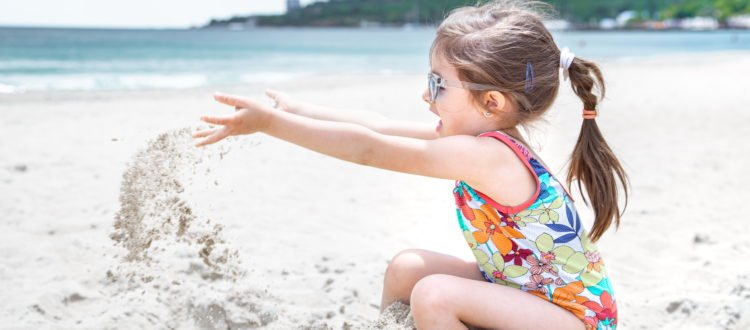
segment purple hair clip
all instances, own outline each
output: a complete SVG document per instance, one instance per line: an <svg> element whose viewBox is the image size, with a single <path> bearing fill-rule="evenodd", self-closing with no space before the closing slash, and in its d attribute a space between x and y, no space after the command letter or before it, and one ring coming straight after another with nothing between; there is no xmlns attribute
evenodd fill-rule
<svg viewBox="0 0 750 330"><path fill-rule="evenodd" d="M525 88L525 92L529 92L533 87L534 74L533 67L531 63L532 62L527 61L526 66L526 73Z"/></svg>

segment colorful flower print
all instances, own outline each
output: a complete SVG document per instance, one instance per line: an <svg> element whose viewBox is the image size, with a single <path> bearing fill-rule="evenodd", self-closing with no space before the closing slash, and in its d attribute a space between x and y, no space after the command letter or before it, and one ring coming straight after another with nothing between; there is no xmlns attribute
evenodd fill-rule
<svg viewBox="0 0 750 330"><path fill-rule="evenodd" d="M530 278L531 281L523 285L525 288L531 290L539 292L546 296L548 291L546 286L554 282L554 279L550 278L545 278L540 274L532 274Z"/></svg>
<svg viewBox="0 0 750 330"><path fill-rule="evenodd" d="M584 251L589 253L589 258L584 253L577 251L566 245L555 247L555 243L551 235L545 233L538 236L536 240L536 245L541 253L549 252L554 255L553 263L562 265L564 271L573 274L580 274L580 278L586 287L594 286L601 281L604 275L603 268L603 262L594 247L590 244L590 241L584 230L581 240Z"/></svg>
<svg viewBox="0 0 750 330"><path fill-rule="evenodd" d="M515 242L511 241L512 245L511 251L507 254L503 256L505 262L513 261L514 265L521 266L523 261L528 256L534 253L529 249L520 249L518 245Z"/></svg>
<svg viewBox="0 0 750 330"><path fill-rule="evenodd" d="M538 219L539 222L545 224L551 221L551 222L556 223L559 219L559 214L554 210L561 208L563 205L563 196L559 196L553 200L550 204L545 206L545 203L541 203L536 210L542 212Z"/></svg>
<svg viewBox="0 0 750 330"><path fill-rule="evenodd" d="M482 276L489 282L514 287L551 302L568 310L581 320L590 329L615 329L618 322L615 296L606 272L606 267L602 257L584 229L572 199L559 181L551 175L545 167L519 144L515 144L511 138L501 132L494 132L490 134L528 157L520 157L531 166L539 181L539 195L526 209L517 209L510 213L506 213L483 200L474 189L463 181L457 180L453 192L456 203L456 215L464 237L473 253Z"/></svg>
<svg viewBox="0 0 750 330"><path fill-rule="evenodd" d="M550 297L547 292L537 291L528 291L531 293L539 297L550 301L570 311L580 319L584 319L585 315L586 307L585 303L590 301L585 296L579 295L584 291L584 287L582 281L577 281L566 284L567 285L556 288Z"/></svg>
<svg viewBox="0 0 750 330"><path fill-rule="evenodd" d="M512 279L520 277L528 273L528 269L524 267L513 265L505 265L502 254L495 252L490 258L482 249L473 249L472 251L483 273L495 283L517 288L521 286L512 281Z"/></svg>
<svg viewBox="0 0 750 330"><path fill-rule="evenodd" d="M596 313L595 317L586 317L584 320L587 326L591 326L594 329L598 329L599 323L611 327L617 326L617 309L616 302L611 299L610 293L604 290L600 296L601 305L593 301L585 302L582 304Z"/></svg>
<svg viewBox="0 0 750 330"><path fill-rule="evenodd" d="M554 254L546 252L548 253L543 253L542 257L538 259L536 256L532 255L527 256L526 261L531 265L530 269L529 269L531 273L536 275L544 273L548 273L553 275L558 276L557 266L556 266L551 263L555 258Z"/></svg>
<svg viewBox="0 0 750 330"><path fill-rule="evenodd" d="M595 269L597 272L601 272L601 269L603 265L603 261L600 257L599 253L595 251L591 252L592 251L585 251L584 254L585 257L589 263L587 266L587 271L590 272Z"/></svg>
<svg viewBox="0 0 750 330"><path fill-rule="evenodd" d="M497 213L492 210L491 218L488 217L484 210L472 209L475 219L471 221L472 226L478 230L471 233L478 244L483 244L490 240L494 243L495 247L504 255L508 254L512 248L512 244L510 238L525 238L525 236L515 229L502 223L495 221L497 218Z"/></svg>
<svg viewBox="0 0 750 330"><path fill-rule="evenodd" d="M522 211L515 214L509 214L508 217L520 227L525 227L527 223L531 223L538 222L538 216L544 212L541 210L531 210L527 209Z"/></svg>

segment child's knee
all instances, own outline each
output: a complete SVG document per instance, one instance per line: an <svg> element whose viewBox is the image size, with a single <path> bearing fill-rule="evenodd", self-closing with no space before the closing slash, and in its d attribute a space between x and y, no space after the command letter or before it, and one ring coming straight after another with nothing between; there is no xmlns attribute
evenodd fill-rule
<svg viewBox="0 0 750 330"><path fill-rule="evenodd" d="M447 294L449 291L444 280L447 275L439 274L433 274L420 279L414 286L410 296L411 307L414 314L437 313L445 312L450 302L450 298Z"/></svg>
<svg viewBox="0 0 750 330"><path fill-rule="evenodd" d="M386 285L394 286L394 285L411 287L416 281L420 279L424 266L424 260L417 249L407 249L396 254L391 260L387 267L385 274L385 279Z"/></svg>

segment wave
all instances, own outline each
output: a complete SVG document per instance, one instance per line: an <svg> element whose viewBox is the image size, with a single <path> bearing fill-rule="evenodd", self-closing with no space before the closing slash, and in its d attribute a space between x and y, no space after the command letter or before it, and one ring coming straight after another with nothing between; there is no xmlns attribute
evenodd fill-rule
<svg viewBox="0 0 750 330"><path fill-rule="evenodd" d="M160 74L156 75L152 74L144 74L142 75L127 75L119 77L119 82L121 86L127 89L156 88L179 89L191 88L203 86L207 84L207 78L205 75L197 74L184 74L172 75Z"/></svg>
<svg viewBox="0 0 750 330"><path fill-rule="evenodd" d="M185 89L210 86L248 84L255 85L261 85L290 82L323 74L343 74L392 76L409 72L404 70L384 69L361 70L341 70L336 72L300 71L289 72L277 71L244 72L166 73L150 73L146 72L126 73L77 73L57 74L53 73L37 74L13 74L0 76L0 94L22 93L32 91L85 91L108 90L140 90L163 89Z"/></svg>
<svg viewBox="0 0 750 330"><path fill-rule="evenodd" d="M15 93L28 91L75 90L81 91L100 90L129 90L152 89L184 89L205 86L208 82L208 77L203 74L165 74L136 73L132 74L73 74L11 75L0 78L0 93Z"/></svg>
<svg viewBox="0 0 750 330"><path fill-rule="evenodd" d="M11 85L8 85L0 83L0 94L10 94L17 93L23 91L19 88Z"/></svg>
<svg viewBox="0 0 750 330"><path fill-rule="evenodd" d="M309 76L313 74L312 72L294 72L296 73L288 72L257 72L255 73L248 73L241 75L240 80L246 83L272 83L292 81L292 80L306 76Z"/></svg>

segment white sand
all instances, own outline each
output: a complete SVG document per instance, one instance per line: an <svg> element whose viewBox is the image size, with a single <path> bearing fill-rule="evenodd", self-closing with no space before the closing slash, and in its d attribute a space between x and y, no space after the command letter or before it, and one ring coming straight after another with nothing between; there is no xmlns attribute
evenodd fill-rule
<svg viewBox="0 0 750 330"><path fill-rule="evenodd" d="M406 248L424 248L472 259L455 221L451 192L452 182L379 170L342 162L260 134L232 139L206 149L193 149L184 129L199 126L199 114L231 110L211 101L211 90L180 91L0 94L0 285L0 328L228 328L308 329L411 328L404 307L377 319L384 271L391 256ZM745 228L743 202L748 196L749 138L750 53L725 53L602 63L609 92L597 123L633 180L631 200L619 231L606 234L599 245L612 277L622 329L750 329L750 267L746 261L750 248L750 235ZM377 111L394 118L437 122L420 98L425 83L422 75L380 77L329 77L277 86L304 100L345 108ZM549 115L551 125L541 124L531 137L545 161L559 177L580 129L580 104L567 85ZM230 86L216 90L260 97L263 86ZM579 201L578 207L588 228L591 222L591 211Z"/></svg>

